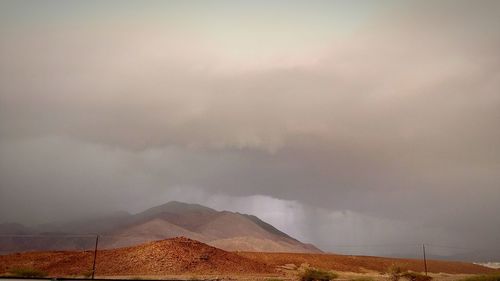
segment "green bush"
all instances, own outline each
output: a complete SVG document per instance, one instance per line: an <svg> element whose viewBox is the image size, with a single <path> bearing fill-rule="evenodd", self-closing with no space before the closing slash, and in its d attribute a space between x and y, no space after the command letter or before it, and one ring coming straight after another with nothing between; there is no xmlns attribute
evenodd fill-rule
<svg viewBox="0 0 500 281"><path fill-rule="evenodd" d="M20 267L16 268L13 268L8 272L15 276L20 277L46 277L47 275L47 273L41 270L36 269L32 268L24 267Z"/></svg>
<svg viewBox="0 0 500 281"><path fill-rule="evenodd" d="M496 274L480 275L471 277L463 279L462 281L500 281L500 273L494 273Z"/></svg>
<svg viewBox="0 0 500 281"><path fill-rule="evenodd" d="M338 275L334 273L317 269L306 269L306 270L301 276L301 281L327 281L335 279L339 276Z"/></svg>
<svg viewBox="0 0 500 281"><path fill-rule="evenodd" d="M401 274L401 277L406 279L410 281L428 281L432 280L432 277L424 275L420 273L414 272L405 272Z"/></svg>

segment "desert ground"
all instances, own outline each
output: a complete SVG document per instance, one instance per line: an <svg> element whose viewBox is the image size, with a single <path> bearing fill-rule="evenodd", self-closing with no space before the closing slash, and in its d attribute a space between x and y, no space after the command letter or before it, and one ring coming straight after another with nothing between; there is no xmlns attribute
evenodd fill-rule
<svg viewBox="0 0 500 281"><path fill-rule="evenodd" d="M211 280L215 279L232 280L297 280L300 272L310 267L333 271L339 274L339 279L348 280L361 277L370 277L376 280L387 280L389 276L385 272L389 266L396 264L408 270L422 272L423 265L421 260L327 254L242 252L228 252L191 239L181 237L152 242L136 246L98 251L96 265L96 276L104 278L153 279L190 279ZM9 254L0 256L0 274L8 276L15 268L32 268L45 273L51 277L83 277L91 274L94 251L46 251ZM469 275L495 272L495 270L469 263L429 260L428 269L434 280L459 280Z"/></svg>

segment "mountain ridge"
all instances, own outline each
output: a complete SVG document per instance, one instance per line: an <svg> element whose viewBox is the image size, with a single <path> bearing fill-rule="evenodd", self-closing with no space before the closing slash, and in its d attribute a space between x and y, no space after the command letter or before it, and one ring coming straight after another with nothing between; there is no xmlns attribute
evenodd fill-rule
<svg viewBox="0 0 500 281"><path fill-rule="evenodd" d="M318 253L322 251L310 244L303 243L253 215L227 211L220 211L198 204L193 204L176 201L171 201L164 204L152 207L136 214L129 214L125 212L118 212L112 215L94 219L61 223L44 224L33 228L28 228L18 224L12 224L16 230L25 234L37 234L50 233L81 235L100 234L102 238L99 245L103 248L125 247L147 242L181 236L187 237L219 248L231 251L299 252ZM92 247L92 239L81 241L66 239L60 237L47 235L43 242L37 242L32 237L33 243L27 239L22 243L23 247L12 247L17 242L4 236L0 240L0 252L5 252L4 248L10 249L6 252L21 251L67 249L87 249ZM5 224L0 224L0 234L16 234Z"/></svg>

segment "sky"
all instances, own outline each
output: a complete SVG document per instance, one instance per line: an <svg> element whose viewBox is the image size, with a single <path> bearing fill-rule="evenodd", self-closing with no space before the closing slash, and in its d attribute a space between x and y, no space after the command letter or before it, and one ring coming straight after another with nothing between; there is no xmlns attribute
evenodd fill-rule
<svg viewBox="0 0 500 281"><path fill-rule="evenodd" d="M122 210L133 213L173 200L199 203L216 209L252 213L303 241L312 243L326 251L381 255L416 252L421 243L429 244L435 255L452 255L472 251L500 260L500 1L99 1L0 0L0 222L20 222L28 225L96 216Z"/></svg>

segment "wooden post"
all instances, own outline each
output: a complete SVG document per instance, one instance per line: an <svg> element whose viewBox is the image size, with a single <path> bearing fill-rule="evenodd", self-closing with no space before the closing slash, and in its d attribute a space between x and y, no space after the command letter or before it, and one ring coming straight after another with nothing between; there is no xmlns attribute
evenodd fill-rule
<svg viewBox="0 0 500 281"><path fill-rule="evenodd" d="M92 279L94 279L96 267L96 263L97 251L98 245L99 235L96 235L96 239L94 253L93 267L92 272Z"/></svg>
<svg viewBox="0 0 500 281"><path fill-rule="evenodd" d="M426 277L428 275L427 268L426 257L425 244L422 244L423 251L424 267L425 269L425 273Z"/></svg>

